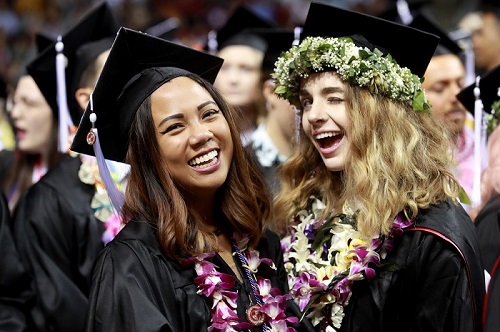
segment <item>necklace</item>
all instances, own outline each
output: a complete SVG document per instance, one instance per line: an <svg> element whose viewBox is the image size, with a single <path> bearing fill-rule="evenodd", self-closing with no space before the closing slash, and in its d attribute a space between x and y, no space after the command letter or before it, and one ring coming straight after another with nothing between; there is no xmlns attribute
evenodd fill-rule
<svg viewBox="0 0 500 332"><path fill-rule="evenodd" d="M264 331L276 331L291 332L296 330L286 325L289 323L297 323L298 319L294 317L286 317L286 301L292 298L290 294L281 295L279 289L271 287L271 280L255 276L261 263L268 265L275 270L274 262L266 258L259 258L259 252L246 248L247 239L243 238L237 239L239 235L235 234L231 240L234 253L245 270L244 277L248 279L252 289L252 294L255 301L246 311L246 321L237 316L237 306L238 292L230 290L235 287L235 276L218 272L215 264L210 260L217 254L213 252L204 254L198 257L193 257L181 262L185 266L194 265L197 276L194 280L198 287L198 294L204 295L211 303L211 324L207 330L211 331L235 331L252 328L259 327Z"/></svg>
<svg viewBox="0 0 500 332"><path fill-rule="evenodd" d="M311 196L310 204L306 209L299 212L296 217L297 223L293 228L293 234L282 239L282 246L284 250L285 268L289 275L289 283L291 292L302 313L302 317L307 316L315 327L320 323L320 331L335 331L340 328L344 314L343 309L348 303L352 293L352 287L355 281L375 278L384 258L392 248L394 238L401 235L404 229L412 224L401 213L394 219L390 234L384 237L380 236L369 238L364 237L357 229L355 215L343 213L334 215L324 220L319 219L326 207L320 199Z"/></svg>
<svg viewBox="0 0 500 332"><path fill-rule="evenodd" d="M259 310L263 303L258 290L257 281L254 274L250 270L247 261L242 252L238 247L235 240L231 237L231 242L233 249L234 253L236 254L244 268L246 277L250 283L254 299L255 299L256 303L249 306L246 310L246 317L249 322L256 326L262 325L262 331L268 331L270 330L268 325L264 323L264 314Z"/></svg>

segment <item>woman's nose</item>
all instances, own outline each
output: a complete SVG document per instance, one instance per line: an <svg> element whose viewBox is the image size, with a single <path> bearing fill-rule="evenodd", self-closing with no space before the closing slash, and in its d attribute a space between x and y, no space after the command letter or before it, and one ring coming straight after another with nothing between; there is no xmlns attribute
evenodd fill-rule
<svg viewBox="0 0 500 332"><path fill-rule="evenodd" d="M312 124L325 122L327 118L325 112L321 110L318 106L313 104L305 114L307 118L307 121Z"/></svg>
<svg viewBox="0 0 500 332"><path fill-rule="evenodd" d="M202 145L211 140L214 136L211 130L205 125L199 125L192 129L193 130L190 136L189 140L190 144L194 146L198 145Z"/></svg>

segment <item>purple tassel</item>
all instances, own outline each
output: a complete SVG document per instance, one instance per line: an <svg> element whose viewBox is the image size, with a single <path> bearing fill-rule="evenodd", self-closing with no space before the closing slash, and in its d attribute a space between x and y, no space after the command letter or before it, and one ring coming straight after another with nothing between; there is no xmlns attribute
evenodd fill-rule
<svg viewBox="0 0 500 332"><path fill-rule="evenodd" d="M116 210L119 215L121 215L123 205L125 199L124 195L117 187L111 176L101 149L99 140L98 131L95 127L91 129L95 135L95 141L93 145L94 153L97 160L100 175L109 196L112 204Z"/></svg>

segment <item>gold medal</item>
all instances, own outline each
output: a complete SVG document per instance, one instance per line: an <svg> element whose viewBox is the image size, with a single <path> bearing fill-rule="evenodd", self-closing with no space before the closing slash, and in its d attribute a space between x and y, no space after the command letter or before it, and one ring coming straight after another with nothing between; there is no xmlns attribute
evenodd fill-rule
<svg viewBox="0 0 500 332"><path fill-rule="evenodd" d="M92 131L94 130L90 130L87 135L86 138L86 142L87 140L88 145L93 145L95 143L96 137L94 132Z"/></svg>
<svg viewBox="0 0 500 332"><path fill-rule="evenodd" d="M264 315L260 310L259 312L260 306L259 304L254 304L249 306L246 310L246 317L249 323L253 324L254 326L258 326L263 324L264 322Z"/></svg>

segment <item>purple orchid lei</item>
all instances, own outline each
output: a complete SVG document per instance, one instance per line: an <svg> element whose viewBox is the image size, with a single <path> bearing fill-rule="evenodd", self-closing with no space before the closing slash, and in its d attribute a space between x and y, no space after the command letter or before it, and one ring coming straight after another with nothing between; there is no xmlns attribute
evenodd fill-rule
<svg viewBox="0 0 500 332"><path fill-rule="evenodd" d="M334 215L325 220L318 220L325 208L324 202L311 196L311 203L308 208L299 212L296 216L296 223L291 234L281 240L285 261L285 268L288 273L291 292L303 315L309 318L314 326L320 325L320 331L336 331L340 328L344 315L344 308L348 303L352 293L352 286L355 281L376 278L377 270L384 267L382 261L392 249L394 238L400 236L406 227L410 226L413 222L407 220L402 213L398 214L392 223L392 227L389 235L384 237L377 236L372 238L366 238L357 230L355 216L343 213Z"/></svg>
<svg viewBox="0 0 500 332"><path fill-rule="evenodd" d="M194 257L187 259L182 262L183 266L187 266L194 265L197 276L194 280L198 287L198 293L203 295L210 300L211 306L211 324L208 328L208 332L217 331L222 331L229 332L252 328L256 326L237 316L237 303L238 293L230 290L234 288L236 278L231 275L218 272L217 267L210 259L217 254L214 252L211 253L206 253L198 257ZM289 327L286 323L296 323L299 321L297 317L287 317L285 313L287 300L292 298L291 294L281 295L279 288L273 288L269 279L256 277L258 294L263 303L258 310L263 316L264 320L262 327L263 331L284 332L293 332L297 331L293 327ZM254 275L257 273L259 265L263 263L270 266L271 268L276 269L274 262L266 258L259 258L259 252L255 250L241 249L245 256L248 265L244 266L245 270ZM246 247L246 240L238 241L238 247L242 248Z"/></svg>

